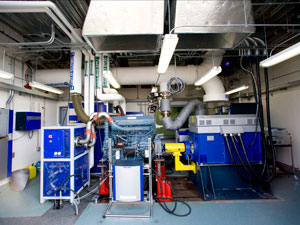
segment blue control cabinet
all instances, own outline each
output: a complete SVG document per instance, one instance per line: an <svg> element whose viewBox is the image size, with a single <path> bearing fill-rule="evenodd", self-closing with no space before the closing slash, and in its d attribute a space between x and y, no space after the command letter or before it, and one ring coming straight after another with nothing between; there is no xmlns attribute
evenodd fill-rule
<svg viewBox="0 0 300 225"><path fill-rule="evenodd" d="M16 127L15 125L16 130L30 130L41 129L41 113L39 112L16 112Z"/></svg>
<svg viewBox="0 0 300 225"><path fill-rule="evenodd" d="M78 125L74 126L69 126L47 127L42 128L42 135L41 170L41 178L40 201L42 203L46 200L60 199L69 200L72 204L75 196L74 192L79 193L85 185L89 184L89 155L84 146L75 146L75 141L76 137L80 137L85 138L85 125Z"/></svg>

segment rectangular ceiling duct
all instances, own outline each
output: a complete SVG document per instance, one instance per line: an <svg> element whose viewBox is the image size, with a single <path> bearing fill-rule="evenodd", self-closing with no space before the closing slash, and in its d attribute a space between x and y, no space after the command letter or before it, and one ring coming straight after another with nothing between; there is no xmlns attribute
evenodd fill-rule
<svg viewBox="0 0 300 225"><path fill-rule="evenodd" d="M161 37L163 33L164 17L164 0L159 0L153 1L149 0L137 1L136 0L124 1L120 0L116 1L107 1L91 0L86 18L83 26L82 35L97 53L128 52L146 52L159 50L160 46Z"/></svg>
<svg viewBox="0 0 300 225"><path fill-rule="evenodd" d="M178 34L179 40L176 50L207 49L228 49L233 48L239 44L244 38L255 32L255 27L251 26L247 26L247 24L254 24L252 12L251 0L177 0L175 17L174 32ZM240 23L242 25L235 26Z"/></svg>

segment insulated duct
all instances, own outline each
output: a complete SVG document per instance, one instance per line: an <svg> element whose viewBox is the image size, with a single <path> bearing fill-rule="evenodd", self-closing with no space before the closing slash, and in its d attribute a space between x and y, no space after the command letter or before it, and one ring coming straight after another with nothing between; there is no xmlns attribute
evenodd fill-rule
<svg viewBox="0 0 300 225"><path fill-rule="evenodd" d="M181 128L193 110L197 107L197 109L196 111L198 115L205 112L204 111L203 105L198 99L194 99L190 101L189 101L187 105L182 109L180 113L174 121L170 118L172 117L164 117L162 120L163 125L165 129L170 130L176 130ZM161 110L170 112L171 108L170 103L170 99L162 99L165 100L161 102Z"/></svg>
<svg viewBox="0 0 300 225"><path fill-rule="evenodd" d="M119 84L124 85L145 85L154 84L158 81L160 87L160 91L167 91L167 84L168 80L172 78L176 74L176 76L184 81L188 85L192 85L211 69L214 66L218 66L221 64L224 52L225 51L209 51L203 57L204 59L200 66L189 65L187 66L176 66L176 73L174 66L169 66L167 72L159 77L159 80L157 80L157 67L116 67L111 69ZM225 94L225 89L220 78L216 76L204 84L202 86L205 92L204 98L204 102L219 101L228 101L228 98Z"/></svg>

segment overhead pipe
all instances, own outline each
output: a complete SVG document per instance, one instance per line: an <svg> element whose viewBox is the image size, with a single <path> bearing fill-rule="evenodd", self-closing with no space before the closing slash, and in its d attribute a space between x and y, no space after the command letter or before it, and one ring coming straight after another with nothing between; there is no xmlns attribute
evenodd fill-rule
<svg viewBox="0 0 300 225"><path fill-rule="evenodd" d="M0 46L33 46L40 45L38 46L42 45L42 46L46 45L50 45L54 42L55 38L55 31L53 23L51 26L51 35L49 40L48 41L40 42L30 42L14 43L0 43Z"/></svg>
<svg viewBox="0 0 300 225"><path fill-rule="evenodd" d="M256 56L260 55L259 54L259 50L257 49L258 45L256 41L252 38L251 37L247 37L247 40L249 40L249 43L250 41L254 48L255 47L256 48L255 53Z"/></svg>
<svg viewBox="0 0 300 225"><path fill-rule="evenodd" d="M263 56L267 56L267 52L268 54L266 47L265 42L260 39L261 38L253 37L253 39L259 43L264 49L263 52Z"/></svg>
<svg viewBox="0 0 300 225"><path fill-rule="evenodd" d="M90 62L90 56L88 52L84 50L85 51L82 51L84 55L85 59L84 64L84 110L87 115L91 114L90 113L90 104L89 99L90 99L89 95L90 95L89 89L90 85L89 82L90 76L89 78Z"/></svg>
<svg viewBox="0 0 300 225"><path fill-rule="evenodd" d="M103 73L109 71L110 69L109 60L109 56L105 54L106 55L102 55L102 62L101 71L99 71L99 81L101 81L101 86L97 91L97 99L101 101L108 102L114 101L118 101L121 106L126 114L126 100L123 96L119 94L117 90L113 89L111 89L107 80L103 77ZM103 83L103 87L102 85Z"/></svg>
<svg viewBox="0 0 300 225"><path fill-rule="evenodd" d="M114 74L120 85L142 85L157 84L157 81L160 86L160 91L167 91L167 83L173 76L174 78L175 70L174 66L169 66L167 72L158 78L157 69L156 67L136 67L132 68L128 67L116 67L111 69L112 73ZM224 51L216 51L215 50L216 54L213 58L211 51L204 55L204 61L198 66L191 65L185 66L176 66L176 76L184 81L188 85L193 85L199 78L210 70L214 66L218 66L221 64ZM209 94L205 99L212 101L228 101L228 97L225 95L225 90L223 86L222 82L218 76L217 76L211 80L210 84L202 85L206 95ZM216 96L215 94L213 98L212 92L207 88L212 88L217 91Z"/></svg>
<svg viewBox="0 0 300 225"><path fill-rule="evenodd" d="M83 41L81 37L76 31L73 27L68 21L63 14L56 6L53 2L49 1L0 1L0 12L3 13L27 13L31 12L40 13L38 12L46 13L67 35L71 40L71 41L76 42L83 43Z"/></svg>
<svg viewBox="0 0 300 225"><path fill-rule="evenodd" d="M94 112L95 110L94 103L95 105L95 57L89 50L90 56L90 81L89 79L90 84L89 88L90 92L89 97L90 97L89 101L90 105L90 111L89 109L90 114Z"/></svg>

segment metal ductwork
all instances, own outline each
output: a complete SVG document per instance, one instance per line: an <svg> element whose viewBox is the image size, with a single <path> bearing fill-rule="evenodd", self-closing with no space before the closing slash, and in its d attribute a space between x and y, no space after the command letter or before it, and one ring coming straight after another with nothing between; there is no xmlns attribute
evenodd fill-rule
<svg viewBox="0 0 300 225"><path fill-rule="evenodd" d="M186 1L177 0L176 7L174 27L177 28L173 31L178 34L179 40L176 50L203 49L226 49L233 48L239 44L244 38L255 32L255 27L251 26L247 26L247 24L254 24L252 12L251 0L243 0L239 1L235 0L184 0ZM194 27L187 27L189 26L196 26Z"/></svg>
<svg viewBox="0 0 300 225"><path fill-rule="evenodd" d="M87 15L84 24L82 34L85 39L93 48L97 52L136 52L155 51L159 50L162 36L164 29L164 13L169 13L163 0L152 1L148 0L142 1L105 1L91 0ZM176 10L171 10L170 20L171 28L176 28L172 31L178 34L179 38L179 42L176 49L179 50L202 49L229 49L235 47L246 37L255 32L255 27L246 25L254 23L252 12L251 0L245 0L241 1L233 0L200 0L202 1L188 0L184 1L178 0L171 5L176 5Z"/></svg>
<svg viewBox="0 0 300 225"><path fill-rule="evenodd" d="M97 53L110 52L120 52L133 51L137 52L150 51L157 51L160 47L160 42L163 32L164 0L149 1L151 0L139 1L134 0L130 1L107 1L91 0L86 18L83 26L82 35Z"/></svg>

